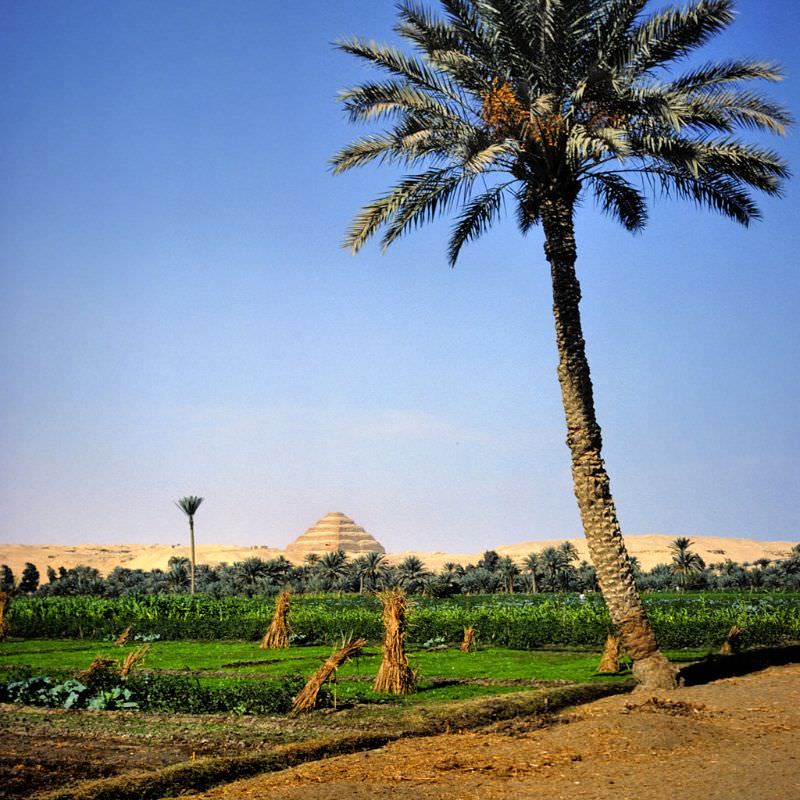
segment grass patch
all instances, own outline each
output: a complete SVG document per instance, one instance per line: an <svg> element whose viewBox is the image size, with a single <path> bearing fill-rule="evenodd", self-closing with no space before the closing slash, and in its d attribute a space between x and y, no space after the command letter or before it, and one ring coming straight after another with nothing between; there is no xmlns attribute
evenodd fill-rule
<svg viewBox="0 0 800 800"><path fill-rule="evenodd" d="M254 642L208 642L171 641L153 643L142 668L135 670L125 687L141 711L201 714L282 714L288 711L291 701L305 681L331 653L328 646L299 647L263 653ZM596 674L600 653L580 648L526 651L487 647L463 654L456 646L442 650L410 649L410 662L420 675L418 691L407 695L389 695L373 691L373 682L381 661L380 648L374 645L340 668L333 683L325 686L320 698L323 705L338 709L365 706L410 708L532 691L554 684L594 683L599 685L620 683L630 679L629 671L614 676ZM87 666L96 655L122 659L135 645L121 647L109 642L78 642L66 640L40 640L35 642L11 641L0 645L0 680L40 675L50 675L53 684L59 684ZM671 654L676 661L692 661L706 654L701 651L685 651ZM60 705L60 693L50 692L54 699L24 699L19 701Z"/></svg>
<svg viewBox="0 0 800 800"><path fill-rule="evenodd" d="M585 681L592 678L600 656L600 650L572 649L545 649L530 651L493 647L480 648L474 653L462 653L455 647L433 651L410 648L409 653L413 665L424 678L484 678L488 676L498 680L522 679L544 681L556 680ZM214 672L229 675L253 674L274 677L300 673L311 674L331 653L329 646L297 647L263 654L254 642L169 641L153 643L144 663L144 669L161 671ZM0 670L15 667L27 667L39 671L71 671L85 668L96 655L123 658L135 645L120 647L112 643L65 640L37 640L33 641L8 641L0 644ZM341 677L374 676L380 661L380 647L366 647L363 654L338 670ZM707 649L668 651L671 660L695 660L707 654Z"/></svg>

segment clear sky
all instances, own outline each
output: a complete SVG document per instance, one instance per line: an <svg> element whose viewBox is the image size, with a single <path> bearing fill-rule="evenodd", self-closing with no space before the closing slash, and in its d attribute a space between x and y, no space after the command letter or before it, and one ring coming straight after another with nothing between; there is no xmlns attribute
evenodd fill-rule
<svg viewBox="0 0 800 800"><path fill-rule="evenodd" d="M0 4L0 539L7 542L180 542L185 536L185 518L172 502L186 493L206 496L197 518L198 541L283 546L328 511L351 515L391 551L413 549L469 552L520 540L580 535L558 387L549 282L540 231L523 240L510 219L466 251L455 271L447 267L445 222L411 236L384 255L373 245L354 259L339 246L350 216L394 177L375 168L332 178L326 160L359 131L347 124L335 93L366 76L358 62L330 47L342 35L390 39L394 5L387 1L147 0L108 2L39 0ZM800 370L798 180L792 181L783 200L761 200L765 219L748 230L686 204L658 201L644 235L628 235L587 204L577 225L585 329L608 465L624 532L797 539ZM706 50L707 56L755 56L780 61L789 79L768 91L800 116L799 8L794 0L740 0L738 22ZM770 142L799 170L798 129Z"/></svg>

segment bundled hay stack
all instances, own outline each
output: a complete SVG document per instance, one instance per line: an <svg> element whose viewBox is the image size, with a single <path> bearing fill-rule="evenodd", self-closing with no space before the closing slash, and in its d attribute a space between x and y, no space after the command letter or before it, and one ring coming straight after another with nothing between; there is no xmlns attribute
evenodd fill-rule
<svg viewBox="0 0 800 800"><path fill-rule="evenodd" d="M129 639L130 639L132 626L127 626L122 632L115 641L115 645L123 646L128 643Z"/></svg>
<svg viewBox="0 0 800 800"><path fill-rule="evenodd" d="M606 641L600 664L598 666L596 671L600 674L614 674L618 673L620 668L621 648L621 644L620 637L613 634L609 634Z"/></svg>
<svg viewBox="0 0 800 800"><path fill-rule="evenodd" d="M413 693L416 688L416 674L409 665L405 651L406 617L406 595L402 589L393 589L379 595L384 606L382 616L385 632L381 665L373 687L374 691L395 694Z"/></svg>
<svg viewBox="0 0 800 800"><path fill-rule="evenodd" d="M464 635L463 640L460 646L460 651L465 653L474 652L476 645L476 629L472 626L464 627Z"/></svg>
<svg viewBox="0 0 800 800"><path fill-rule="evenodd" d="M293 714L311 710L315 707L319 691L323 686L347 660L360 654L366 644L366 640L362 638L355 641L346 642L341 649L334 652L308 681L303 689L294 700L292 708Z"/></svg>
<svg viewBox="0 0 800 800"><path fill-rule="evenodd" d="M260 649L284 649L289 647L289 639L290 629L288 623L288 614L290 606L290 596L289 592L285 591L278 595L275 609L272 621L260 644Z"/></svg>
<svg viewBox="0 0 800 800"><path fill-rule="evenodd" d="M736 625L733 625L720 649L720 655L731 655L739 652L741 643L740 639L744 631Z"/></svg>
<svg viewBox="0 0 800 800"><path fill-rule="evenodd" d="M119 672L120 666L119 662L114 659L103 656L96 656L87 669L79 673L77 677L82 683L89 684L99 679L102 679Z"/></svg>
<svg viewBox="0 0 800 800"><path fill-rule="evenodd" d="M135 666L143 661L150 648L150 644L146 644L128 653L119 666L119 673L122 678L126 679Z"/></svg>
<svg viewBox="0 0 800 800"><path fill-rule="evenodd" d="M7 618L9 609L11 602L11 596L8 592L0 591L0 641L4 641L7 637L10 625Z"/></svg>
<svg viewBox="0 0 800 800"><path fill-rule="evenodd" d="M77 675L78 680L90 686L117 683L121 679L126 680L134 668L143 661L150 648L150 644L145 644L127 654L124 658L118 659L97 655L86 670L81 671Z"/></svg>

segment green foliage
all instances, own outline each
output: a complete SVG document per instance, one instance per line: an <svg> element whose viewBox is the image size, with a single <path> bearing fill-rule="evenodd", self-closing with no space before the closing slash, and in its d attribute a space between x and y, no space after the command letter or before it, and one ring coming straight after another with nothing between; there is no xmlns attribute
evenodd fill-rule
<svg viewBox="0 0 800 800"><path fill-rule="evenodd" d="M22 574L18 588L21 593L31 593L36 591L39 585L40 579L40 575L36 566L30 562L26 562Z"/></svg>
<svg viewBox="0 0 800 800"><path fill-rule="evenodd" d="M131 625L141 637L160 636L161 640L258 640L270 622L275 600L256 597L212 598L200 595L159 595L121 598L57 597L19 599L10 609L11 636L26 638L68 638L103 639ZM456 596L445 599L416 598L410 611L408 641L414 645L442 637L449 642L460 641L465 626L475 626L483 643L517 649L531 649L547 645L601 646L612 625L600 595L559 595L524 595ZM648 596L644 603L661 645L667 648L718 646L734 623L744 630L743 646L769 645L800 638L800 605L795 595L718 594L706 595ZM382 636L379 605L374 597L362 595L295 597L290 617L296 643L334 645L349 634L378 642Z"/></svg>
<svg viewBox="0 0 800 800"><path fill-rule="evenodd" d="M90 699L86 707L91 710L124 710L122 709L134 710L139 708L139 704L133 698L133 694L129 688L120 686L116 686L111 689L99 693Z"/></svg>
<svg viewBox="0 0 800 800"><path fill-rule="evenodd" d="M246 714L285 713L290 709L292 700L305 683L301 676L288 676L266 680L251 680L239 678L214 681L202 680L191 676L149 673L134 673L124 684L118 675L114 684L103 683L102 688L71 678L61 681L51 676L37 675L4 681L0 685L0 700L13 703L69 709L116 710L124 709L186 713L235 713ZM320 694L323 703L327 702L327 690Z"/></svg>
<svg viewBox="0 0 800 800"><path fill-rule="evenodd" d="M116 686L108 690L97 692L91 687L74 678L69 678L61 682L50 676L36 675L16 680L9 680L2 685L0 695L6 702L68 709L88 708L93 709L138 708L137 704L133 702L130 693L122 687Z"/></svg>

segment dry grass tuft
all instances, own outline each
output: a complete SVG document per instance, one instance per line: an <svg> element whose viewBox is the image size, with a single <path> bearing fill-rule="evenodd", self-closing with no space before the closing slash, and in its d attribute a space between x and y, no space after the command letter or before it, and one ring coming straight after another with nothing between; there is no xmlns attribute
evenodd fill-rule
<svg viewBox="0 0 800 800"><path fill-rule="evenodd" d="M312 710L316 704L318 693L322 687L346 661L360 654L366 644L366 640L362 638L344 644L342 648L334 652L308 681L303 689L294 700L292 712L294 714Z"/></svg>
<svg viewBox="0 0 800 800"><path fill-rule="evenodd" d="M128 626L120 634L115 641L115 645L123 646L127 644L130 638L131 634L132 626Z"/></svg>
<svg viewBox="0 0 800 800"><path fill-rule="evenodd" d="M8 612L11 602L11 596L8 592L0 591L0 641L4 641L7 637L9 631Z"/></svg>
<svg viewBox="0 0 800 800"><path fill-rule="evenodd" d="M135 666L141 663L147 654L150 648L150 644L146 644L128 653L119 666L119 673L122 678L126 679Z"/></svg>
<svg viewBox="0 0 800 800"><path fill-rule="evenodd" d="M621 647L621 641L619 636L609 634L606 640L601 660L597 668L596 672L600 674L614 674L618 673L620 669Z"/></svg>
<svg viewBox="0 0 800 800"><path fill-rule="evenodd" d="M290 592L284 591L278 595L275 609L272 621L260 644L260 649L284 649L289 647L289 640L290 630L288 622L288 614L290 606Z"/></svg>
<svg viewBox="0 0 800 800"><path fill-rule="evenodd" d="M476 629L472 626L464 627L464 633L463 640L460 646L460 651L466 653L473 652L476 648Z"/></svg>
<svg viewBox="0 0 800 800"><path fill-rule="evenodd" d="M394 589L379 594L384 607L382 617L385 630L385 634L381 664L373 687L374 691L395 694L406 694L416 691L417 674L410 666L405 652L406 618L407 597L402 589Z"/></svg>
<svg viewBox="0 0 800 800"><path fill-rule="evenodd" d="M86 683L102 674L119 673L120 665L118 661L112 658L101 656L96 656L87 669L79 673L77 677L81 682Z"/></svg>
<svg viewBox="0 0 800 800"><path fill-rule="evenodd" d="M744 632L745 631L734 624L729 631L720 649L720 655L731 655L739 652L741 644L741 637Z"/></svg>

